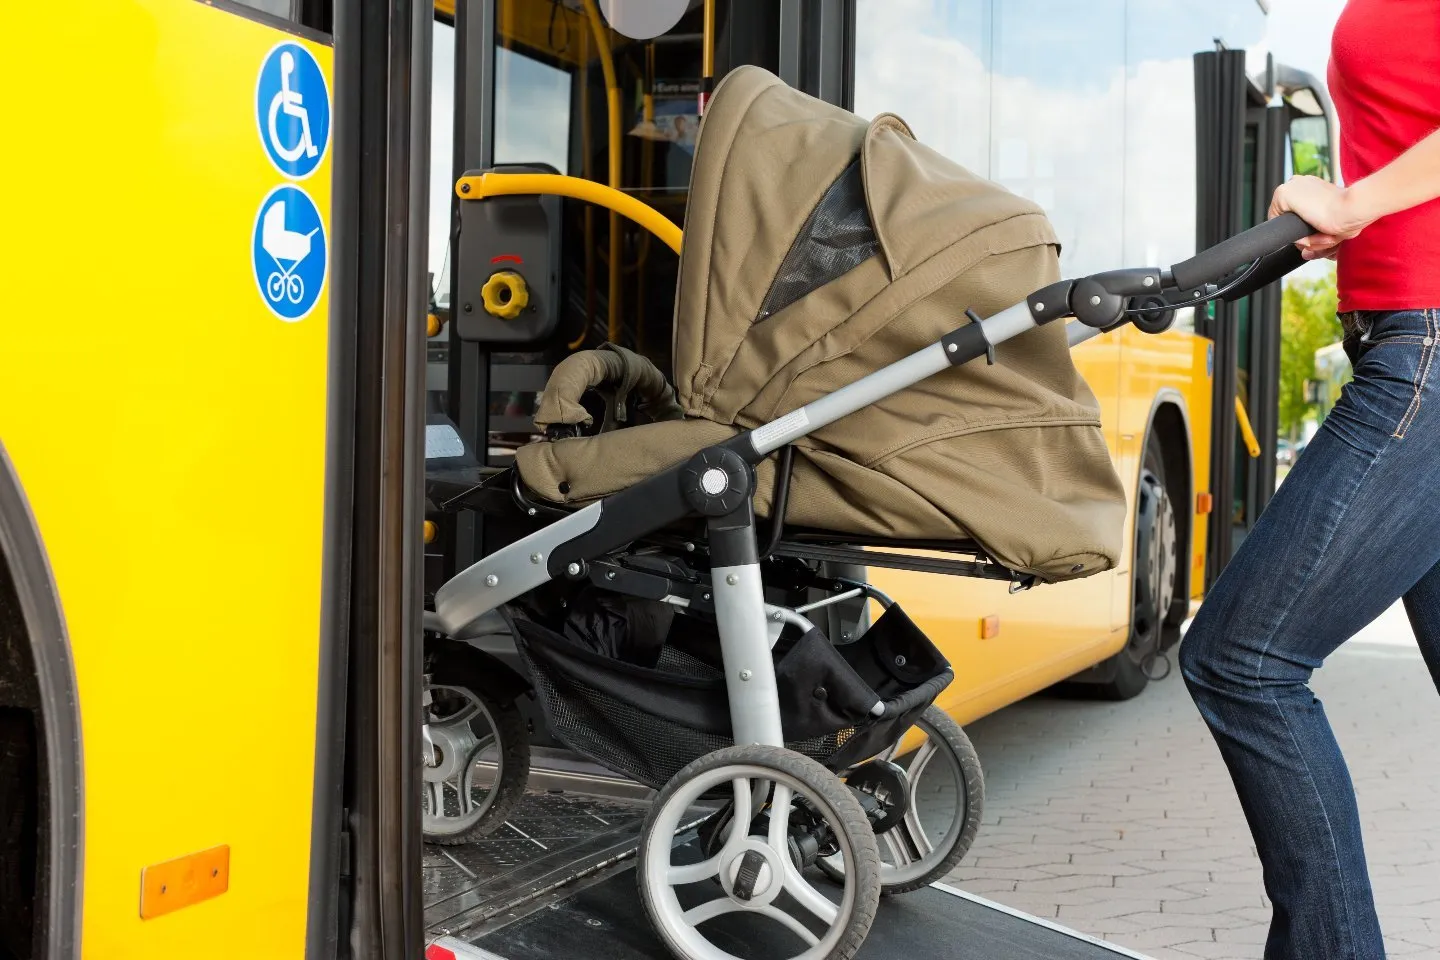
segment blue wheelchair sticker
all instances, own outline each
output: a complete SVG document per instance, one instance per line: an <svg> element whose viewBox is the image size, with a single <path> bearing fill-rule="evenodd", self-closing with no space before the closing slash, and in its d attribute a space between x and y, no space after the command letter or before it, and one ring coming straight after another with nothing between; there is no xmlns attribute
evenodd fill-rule
<svg viewBox="0 0 1440 960"><path fill-rule="evenodd" d="M256 281L266 306L283 321L294 322L303 319L314 307L323 289L326 275L327 247L323 221L316 205L300 187L287 184L273 189L261 204L256 219L252 242L252 258Z"/></svg>
<svg viewBox="0 0 1440 960"><path fill-rule="evenodd" d="M330 101L325 75L311 53L300 44L286 41L278 45L269 52L259 71L256 92L257 119L261 141L270 160L283 175L296 180L308 178L319 165L328 147L331 120Z"/></svg>

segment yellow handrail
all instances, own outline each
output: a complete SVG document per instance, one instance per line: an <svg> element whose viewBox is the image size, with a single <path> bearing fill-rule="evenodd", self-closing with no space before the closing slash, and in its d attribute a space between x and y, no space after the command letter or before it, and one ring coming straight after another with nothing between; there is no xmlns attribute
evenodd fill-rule
<svg viewBox="0 0 1440 960"><path fill-rule="evenodd" d="M682 230L656 209L623 192L583 178L555 174L501 173L488 172L476 175L461 177L456 183L456 193L463 199L481 199L504 195L543 194L562 196L597 204L628 218L655 234L658 238L678 254L682 246Z"/></svg>
<svg viewBox="0 0 1440 960"><path fill-rule="evenodd" d="M1253 459L1259 458L1261 454L1261 447L1253 429L1245 407L1238 395L1235 400L1236 406L1236 415L1240 431L1249 455Z"/></svg>

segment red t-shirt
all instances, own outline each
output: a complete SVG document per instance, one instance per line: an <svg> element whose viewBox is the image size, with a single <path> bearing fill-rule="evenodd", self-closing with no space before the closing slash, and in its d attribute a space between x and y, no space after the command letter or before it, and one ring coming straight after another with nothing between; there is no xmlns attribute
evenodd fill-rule
<svg viewBox="0 0 1440 960"><path fill-rule="evenodd" d="M1340 171L1348 184L1374 173L1440 126L1440 0L1348 0L1339 18L1333 36L1327 83L1340 121ZM1338 286L1341 311L1440 308L1440 200L1381 218L1342 246L1338 257Z"/></svg>

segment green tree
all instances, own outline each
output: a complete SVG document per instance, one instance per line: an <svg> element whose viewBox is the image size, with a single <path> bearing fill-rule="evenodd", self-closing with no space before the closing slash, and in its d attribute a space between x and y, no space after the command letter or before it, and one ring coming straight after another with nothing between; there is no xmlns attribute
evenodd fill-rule
<svg viewBox="0 0 1440 960"><path fill-rule="evenodd" d="M1280 371L1278 424L1281 434L1297 439L1304 420L1316 412L1314 405L1306 402L1306 381L1315 378L1315 351L1342 339L1343 330L1336 312L1337 304L1335 274L1333 270L1314 278L1296 278L1286 283L1282 293L1282 337Z"/></svg>

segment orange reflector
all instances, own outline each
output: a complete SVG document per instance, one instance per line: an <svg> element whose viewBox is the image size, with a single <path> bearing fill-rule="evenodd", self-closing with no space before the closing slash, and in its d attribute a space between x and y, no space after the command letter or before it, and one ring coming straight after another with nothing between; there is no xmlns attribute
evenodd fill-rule
<svg viewBox="0 0 1440 960"><path fill-rule="evenodd" d="M145 867L142 871L142 887L140 903L140 917L148 920L223 894L228 890L228 878L230 851L228 844L216 847L162 863Z"/></svg>
<svg viewBox="0 0 1440 960"><path fill-rule="evenodd" d="M436 524L432 521L426 520L423 525L423 536L424 542L428 544L433 542L437 535L438 529Z"/></svg>
<svg viewBox="0 0 1440 960"><path fill-rule="evenodd" d="M436 944L431 944L427 949L425 954L426 960L457 960L455 953L446 947Z"/></svg>
<svg viewBox="0 0 1440 960"><path fill-rule="evenodd" d="M982 640L991 639L998 636L1000 632L1000 618L996 615L990 615L980 619L980 637Z"/></svg>
<svg viewBox="0 0 1440 960"><path fill-rule="evenodd" d="M1196 503L1196 513L1199 515L1205 515L1210 513L1213 507L1213 497L1211 493L1207 492L1202 492L1197 494Z"/></svg>

